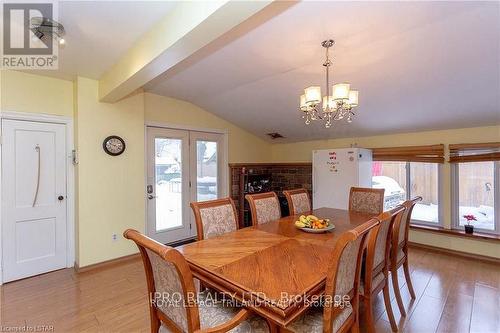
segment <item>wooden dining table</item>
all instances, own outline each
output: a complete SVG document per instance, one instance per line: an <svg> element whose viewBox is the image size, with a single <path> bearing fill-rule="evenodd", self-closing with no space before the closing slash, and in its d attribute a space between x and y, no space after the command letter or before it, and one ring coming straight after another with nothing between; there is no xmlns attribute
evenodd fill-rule
<svg viewBox="0 0 500 333"><path fill-rule="evenodd" d="M181 246L177 248L184 255L190 266L194 276L205 284L241 302L247 307L279 327L285 327L305 311L315 298L323 293L326 279L326 274L334 247L341 234L369 220L373 216L336 209L321 208L304 214L312 214L320 218L328 218L335 227L332 231L318 234L307 233L295 227L294 223L299 216L289 216L263 224L245 228L216 237Z"/></svg>

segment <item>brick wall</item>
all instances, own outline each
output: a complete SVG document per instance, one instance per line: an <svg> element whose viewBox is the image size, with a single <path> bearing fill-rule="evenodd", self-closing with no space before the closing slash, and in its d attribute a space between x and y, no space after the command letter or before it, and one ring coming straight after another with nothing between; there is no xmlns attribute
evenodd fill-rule
<svg viewBox="0 0 500 333"><path fill-rule="evenodd" d="M237 165L231 166L231 196L235 202L237 209L240 210L240 181L243 169L250 174L271 174L271 190L277 192L278 195L281 195L283 190L301 188L307 189L311 195L312 187L312 165L309 163L304 163L302 164L280 164L246 165L239 164Z"/></svg>

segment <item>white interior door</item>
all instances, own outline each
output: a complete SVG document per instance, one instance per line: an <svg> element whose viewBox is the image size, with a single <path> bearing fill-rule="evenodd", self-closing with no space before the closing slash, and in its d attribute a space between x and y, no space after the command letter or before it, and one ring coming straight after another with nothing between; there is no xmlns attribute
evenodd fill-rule
<svg viewBox="0 0 500 333"><path fill-rule="evenodd" d="M66 267L67 253L67 222L66 199L67 184L66 165L66 140L65 125L49 123L9 120L2 120L2 222L1 226L2 244L3 281L6 282L58 269Z"/></svg>
<svg viewBox="0 0 500 333"><path fill-rule="evenodd" d="M196 235L196 228L193 215L190 206L190 202L212 200L225 195L224 167L225 163L223 144L224 135L220 134L183 130L147 127L147 182L146 195L148 204L147 211L147 232L150 237L164 244L186 239Z"/></svg>
<svg viewBox="0 0 500 333"><path fill-rule="evenodd" d="M146 190L147 202L147 232L150 237L164 244L170 243L182 239L190 238L192 229L189 203L190 199L189 168L189 131L147 127L147 186Z"/></svg>

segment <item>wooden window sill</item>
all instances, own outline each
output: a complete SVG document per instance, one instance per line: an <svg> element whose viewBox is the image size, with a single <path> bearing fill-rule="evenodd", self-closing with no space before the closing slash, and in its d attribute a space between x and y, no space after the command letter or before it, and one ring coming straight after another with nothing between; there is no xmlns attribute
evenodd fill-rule
<svg viewBox="0 0 500 333"><path fill-rule="evenodd" d="M472 234L468 234L464 232L466 231L461 230L447 229L440 227L435 226L421 225L411 224L410 227L411 230L422 231L427 231L437 233L445 234L453 236L462 237L472 239L477 239L493 241L500 241L500 235L479 232L475 232Z"/></svg>

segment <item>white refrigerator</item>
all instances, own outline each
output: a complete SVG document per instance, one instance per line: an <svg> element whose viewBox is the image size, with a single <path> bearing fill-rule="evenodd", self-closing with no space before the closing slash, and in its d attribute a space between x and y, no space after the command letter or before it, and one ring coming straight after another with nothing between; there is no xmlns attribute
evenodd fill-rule
<svg viewBox="0 0 500 333"><path fill-rule="evenodd" d="M312 158L313 164L313 209L327 207L341 209L348 209L350 187L372 187L372 153L370 149L356 148L343 148L340 149L314 150Z"/></svg>

